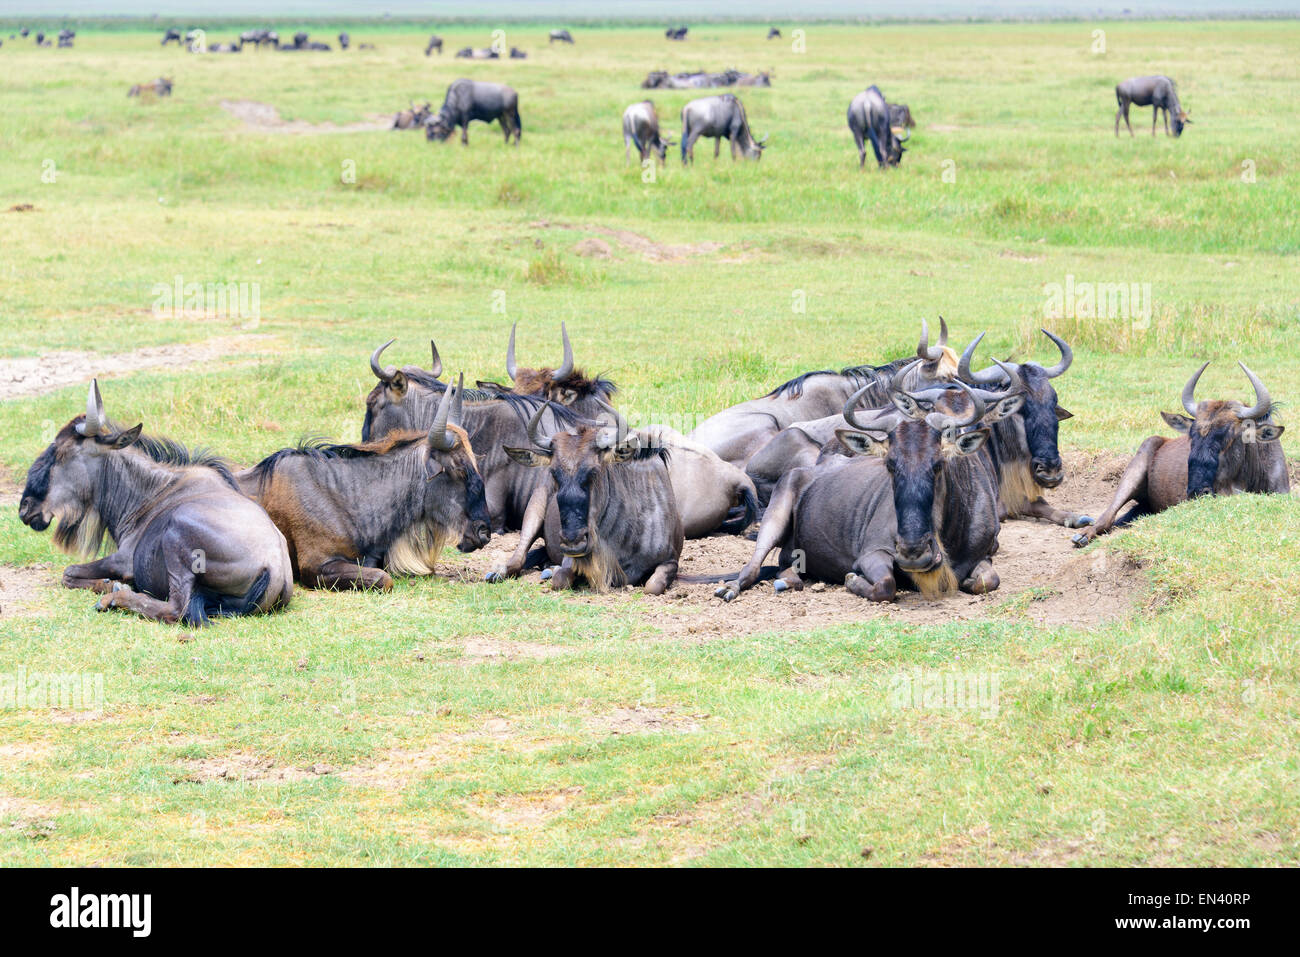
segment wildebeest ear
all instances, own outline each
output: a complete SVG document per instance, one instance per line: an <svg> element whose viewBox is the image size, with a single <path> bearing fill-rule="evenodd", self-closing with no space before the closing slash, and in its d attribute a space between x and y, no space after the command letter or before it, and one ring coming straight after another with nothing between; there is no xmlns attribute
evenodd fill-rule
<svg viewBox="0 0 1300 957"><path fill-rule="evenodd" d="M959 434L949 440L945 434L944 443L953 455L965 456L977 452L985 443L990 433L987 428L981 428Z"/></svg>
<svg viewBox="0 0 1300 957"><path fill-rule="evenodd" d="M633 458L641 451L641 444L640 437L634 433L629 433L623 442L614 446L607 454L610 459L615 462L624 462Z"/></svg>
<svg viewBox="0 0 1300 957"><path fill-rule="evenodd" d="M1062 421L1073 417L1073 414L1062 406L1058 405L1055 410L1058 421Z"/></svg>
<svg viewBox="0 0 1300 957"><path fill-rule="evenodd" d="M388 385L390 391L395 398L399 399L403 398L407 391L409 384L407 377L399 370L393 376Z"/></svg>
<svg viewBox="0 0 1300 957"><path fill-rule="evenodd" d="M426 481L431 480L444 471L444 466L440 460L435 456L431 455L426 461L425 466L425 473Z"/></svg>
<svg viewBox="0 0 1300 957"><path fill-rule="evenodd" d="M559 400L562 404L567 406L572 405L579 395L574 389L565 389L560 392Z"/></svg>
<svg viewBox="0 0 1300 957"><path fill-rule="evenodd" d="M842 429L835 432L836 437L841 445L852 455L884 455L888 450L888 433L871 433L853 430Z"/></svg>
<svg viewBox="0 0 1300 957"><path fill-rule="evenodd" d="M991 411L985 415L984 422L995 422L1007 418L1021 409L1024 403L1024 394L1017 394L1002 398L996 403Z"/></svg>
<svg viewBox="0 0 1300 957"><path fill-rule="evenodd" d="M541 452L529 449L522 449L503 446L504 450L511 459L518 463L528 467L542 467L548 465L550 461L550 457Z"/></svg>
<svg viewBox="0 0 1300 957"><path fill-rule="evenodd" d="M1193 425L1195 420L1187 416L1170 413L1162 412L1162 417L1167 424L1176 431L1183 433L1188 433Z"/></svg>
<svg viewBox="0 0 1300 957"><path fill-rule="evenodd" d="M890 394L891 400L897 409L910 419L918 419L923 418L926 410L921 407L911 395L900 391L895 391Z"/></svg>
<svg viewBox="0 0 1300 957"><path fill-rule="evenodd" d="M142 422L131 429L120 432L106 443L109 447L115 450L124 449L135 443L140 437L142 430Z"/></svg>
<svg viewBox="0 0 1300 957"><path fill-rule="evenodd" d="M1272 423L1263 423L1256 425L1254 431L1254 440L1257 442L1263 442L1276 441L1283 434L1284 426L1279 425Z"/></svg>

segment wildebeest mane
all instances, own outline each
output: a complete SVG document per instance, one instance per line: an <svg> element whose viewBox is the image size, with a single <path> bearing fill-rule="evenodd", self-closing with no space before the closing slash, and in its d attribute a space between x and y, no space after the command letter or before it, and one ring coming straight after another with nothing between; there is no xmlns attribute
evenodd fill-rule
<svg viewBox="0 0 1300 957"><path fill-rule="evenodd" d="M319 436L302 436L296 445L281 449L266 457L250 469L250 473L256 474L261 484L269 482L278 466L286 459L300 456L322 461L352 460L379 456L424 440L427 435L422 432L403 431L391 433L382 439L360 443L336 443L327 438Z"/></svg>

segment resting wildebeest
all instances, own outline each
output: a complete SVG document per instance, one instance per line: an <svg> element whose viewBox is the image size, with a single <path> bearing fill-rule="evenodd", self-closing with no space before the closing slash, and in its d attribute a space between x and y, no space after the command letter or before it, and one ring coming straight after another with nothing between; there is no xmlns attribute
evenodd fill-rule
<svg viewBox="0 0 1300 957"><path fill-rule="evenodd" d="M882 93L877 86L873 85L854 97L848 109L847 120L860 156L860 170L865 164L866 151L865 142L869 140L881 169L899 165L905 149L902 144L910 135L900 139L892 127L890 109Z"/></svg>
<svg viewBox="0 0 1300 957"><path fill-rule="evenodd" d="M209 46L208 53L238 53L242 51L242 45L234 43L224 43L219 42Z"/></svg>
<svg viewBox="0 0 1300 957"><path fill-rule="evenodd" d="M295 577L305 586L319 588L392 588L391 574L431 575L446 541L456 536L463 552L481 547L490 540L490 526L482 478L465 432L458 423L459 391L454 387L444 391L429 430L392 432L382 439L358 444L305 443L278 451L235 477L244 493L263 507L287 539Z"/></svg>
<svg viewBox="0 0 1300 957"><path fill-rule="evenodd" d="M512 46L509 55L511 59L522 59L527 58L527 53L519 48Z"/></svg>
<svg viewBox="0 0 1300 957"><path fill-rule="evenodd" d="M1129 118L1130 105L1153 106L1153 136L1155 136L1161 108L1165 111L1165 133L1170 134L1170 113L1174 114L1172 136L1179 137L1185 125L1192 122L1180 105L1174 82L1166 76L1157 75L1134 78L1121 82L1115 89L1118 106L1115 122L1115 135L1118 136L1121 114L1132 136L1133 131Z"/></svg>
<svg viewBox="0 0 1300 957"><path fill-rule="evenodd" d="M758 502L753 483L743 471L724 461L704 445L689 439L667 426L652 424L640 431L643 444L667 450L668 468L676 502L686 538L700 538L719 530L739 534L750 526L758 516Z"/></svg>
<svg viewBox="0 0 1300 957"><path fill-rule="evenodd" d="M409 101L409 109L400 111L395 114L391 129L414 129L423 125L432 113L431 103L427 101L417 108Z"/></svg>
<svg viewBox="0 0 1300 957"><path fill-rule="evenodd" d="M1195 387L1208 363L1202 365L1184 387L1180 401L1189 416L1161 413L1166 423L1182 435L1175 439L1153 436L1144 441L1123 474L1110 504L1091 527L1071 538L1078 548L1087 545L1096 537L1144 515L1153 514L1200 495L1227 495L1239 493L1286 493L1291 489L1285 459L1278 440L1285 428L1270 421L1274 402L1258 377L1239 362L1255 393L1255 403L1248 408L1234 400L1195 400ZM1116 517L1130 500L1135 504L1125 515Z"/></svg>
<svg viewBox="0 0 1300 957"><path fill-rule="evenodd" d="M69 29L62 29L57 37L57 47L63 48L72 47L76 32Z"/></svg>
<svg viewBox="0 0 1300 957"><path fill-rule="evenodd" d="M182 36L179 30L173 29L167 29L161 43L164 46L170 42L175 41L179 47L182 43Z"/></svg>
<svg viewBox="0 0 1300 957"><path fill-rule="evenodd" d="M762 562L774 547L782 547L776 589L801 588L804 576L843 585L854 594L874 601L893 601L897 591L896 567L929 599L960 589L978 595L997 589L1000 581L990 562L998 544L997 479L987 457L979 454L990 432L978 424L987 411L984 400L963 383L914 393L902 389L900 372L890 393L891 406L857 416L854 408L869 386L849 398L842 410L849 428L835 434L845 450L859 458L828 457L817 465L793 470L778 483L761 525L752 557L734 580L714 593L728 602L759 580ZM1015 411L1015 396L998 396L998 415Z"/></svg>
<svg viewBox="0 0 1300 957"><path fill-rule="evenodd" d="M669 40L684 41L690 28L686 27L670 28L665 30L665 35Z"/></svg>
<svg viewBox="0 0 1300 957"><path fill-rule="evenodd" d="M476 383L482 388L491 391L509 391L515 394L539 396L574 409L581 415L592 417L601 415L617 389L613 382L600 376L589 378L575 367L574 355L565 324L561 323L563 357L561 365L554 369L547 367L536 368L518 367L515 357L517 321L512 326L506 354L506 370L512 384L509 390L502 384L482 381Z"/></svg>
<svg viewBox="0 0 1300 957"><path fill-rule="evenodd" d="M1060 361L1049 367L1030 362L1017 364L994 361L994 366L973 372L969 364L984 333L975 338L964 351L959 363L959 375L962 380L984 389L1012 389L1022 394L1024 402L1018 413L1001 420L993 428L989 449L999 473L1000 496L1005 518L1038 518L1069 528L1078 528L1092 523L1091 517L1054 508L1043 497L1043 490L1057 488L1065 477L1058 446L1059 422L1072 417L1072 413L1062 407L1051 381L1064 373L1074 360L1072 350L1066 342L1045 329L1041 329L1060 351Z"/></svg>
<svg viewBox="0 0 1300 957"><path fill-rule="evenodd" d="M567 29L550 30L548 44L558 41L573 44L575 40Z"/></svg>
<svg viewBox="0 0 1300 957"><path fill-rule="evenodd" d="M761 72L757 75L741 74L735 81L736 86L755 87L770 87L771 83L770 74L766 72Z"/></svg>
<svg viewBox="0 0 1300 957"><path fill-rule="evenodd" d="M456 52L455 57L461 58L481 60L496 59L500 59L500 51L494 48L478 48L466 47Z"/></svg>
<svg viewBox="0 0 1300 957"><path fill-rule="evenodd" d="M771 27L768 32L767 37L768 40L775 38L781 38L782 34L780 29L775 27Z"/></svg>
<svg viewBox="0 0 1300 957"><path fill-rule="evenodd" d="M288 605L292 594L292 574L285 540L262 509L241 494L226 464L210 455L192 453L170 440L141 435L141 425L125 430L107 419L96 380L90 386L86 413L68 423L31 466L19 505L20 520L39 533L57 520L52 540L61 550L85 556L98 554L105 533L110 536L117 549L105 558L70 566L63 572L64 587L88 589L103 595L96 609L122 608L156 620L203 626L210 618L269 611Z"/></svg>
<svg viewBox="0 0 1300 957"><path fill-rule="evenodd" d="M428 119L425 126L427 139L445 141L454 133L457 126L462 127L461 142L468 145L468 124L476 120L488 123L499 121L508 145L512 134L517 147L523 130L518 108L518 95L514 89L505 85L462 78L451 83L439 112Z"/></svg>
<svg viewBox="0 0 1300 957"><path fill-rule="evenodd" d="M866 365L846 368L839 373L829 370L806 372L780 385L764 396L729 407L701 422L690 434L690 438L710 448L724 460L743 468L753 455L783 429L794 424L839 414L847 397L865 384L877 381L882 368ZM956 376L958 357L947 345L948 329L942 318L939 345L930 346L927 323L924 319L916 357L924 360L907 381L908 388L916 388L935 380L947 380ZM887 389L893 373L912 361L911 357L893 363L884 382ZM879 397L883 402L887 395L883 391Z"/></svg>
<svg viewBox="0 0 1300 957"><path fill-rule="evenodd" d="M683 107L681 114L683 129L680 147L683 165L694 161L693 148L697 138L704 137L715 138L715 160L719 155L721 139L728 140L733 161L739 152L745 159L760 160L768 136L756 141L749 127L743 105L737 97L729 93L692 100Z"/></svg>
<svg viewBox="0 0 1300 957"><path fill-rule="evenodd" d="M659 120L653 101L646 100L631 105L624 111L622 123L625 146L625 165L630 162L630 147L636 145L642 164L653 153L661 164L666 162L666 149L673 144L660 133Z"/></svg>
<svg viewBox="0 0 1300 957"><path fill-rule="evenodd" d="M643 443L640 433L629 430L621 416L609 409L614 424L585 424L547 436L539 435L540 409L528 423L529 448L508 447L505 452L522 465L546 471L550 492L543 503L547 554L556 567L551 573L552 589L571 588L580 575L596 590L644 584L647 594L662 594L676 576L684 535L666 463L667 450ZM534 540L524 533L508 567L518 573ZM529 512L538 507L536 497Z"/></svg>
<svg viewBox="0 0 1300 957"><path fill-rule="evenodd" d="M137 97L148 94L159 96L170 96L173 88L173 79L165 77L160 77L155 80L133 85L128 92L127 97Z"/></svg>
<svg viewBox="0 0 1300 957"><path fill-rule="evenodd" d="M427 57L435 48L441 56L443 49L443 39L437 35L432 35L429 40L424 52Z"/></svg>

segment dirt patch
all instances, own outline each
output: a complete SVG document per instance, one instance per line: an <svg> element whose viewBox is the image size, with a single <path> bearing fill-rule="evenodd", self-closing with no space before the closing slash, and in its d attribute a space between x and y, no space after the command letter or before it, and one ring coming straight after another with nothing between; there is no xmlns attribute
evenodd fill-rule
<svg viewBox="0 0 1300 957"><path fill-rule="evenodd" d="M0 565L0 618L9 618L39 614L45 606L47 597L53 588L57 587L57 577L51 565L22 566Z"/></svg>
<svg viewBox="0 0 1300 957"><path fill-rule="evenodd" d="M28 212L35 211L36 207L30 203L18 203L8 208L8 212Z"/></svg>
<svg viewBox="0 0 1300 957"><path fill-rule="evenodd" d="M221 100L220 107L244 123L247 128L258 132L288 134L323 134L365 132L390 129L392 122L392 114L368 114L365 120L350 124L336 124L329 122L315 124L300 120L286 120L281 117L277 108L270 104L248 100Z"/></svg>
<svg viewBox="0 0 1300 957"><path fill-rule="evenodd" d="M637 706L633 708L620 708L608 713L584 718L584 729L597 734L616 735L674 732L678 733L699 731L701 727L700 722L708 718L707 714L683 715L666 708Z"/></svg>
<svg viewBox="0 0 1300 957"><path fill-rule="evenodd" d="M1019 262L1030 263L1043 261L1046 257L1042 255L1027 255L1004 249L999 254L1000 258L1008 259Z"/></svg>
<svg viewBox="0 0 1300 957"><path fill-rule="evenodd" d="M571 649L561 646L530 642L512 641L486 637L477 637L466 640L464 647L464 657L462 663L479 663L486 661L544 660L568 653Z"/></svg>
<svg viewBox="0 0 1300 957"><path fill-rule="evenodd" d="M602 595L588 590L571 591L568 601L617 609L634 600L651 606L648 621L667 638L697 640L758 633L802 631L876 618L912 624L937 624L1021 615L1045 624L1089 625L1126 615L1146 586L1145 577L1137 566L1114 558L1080 554L1069 541L1074 531L1033 519L1004 522L1000 535L1000 548L992 563L1001 580L1001 588L983 597L959 593L942 601L928 601L915 592L904 591L893 605L867 602L838 585L811 582L802 591L774 594L770 583L761 583L728 605L713 596L716 584L675 583L662 597L647 596L638 588ZM1105 455L1065 453L1067 481L1047 497L1055 506L1094 515L1102 511L1127 460ZM681 575L710 575L739 569L750 559L754 543L738 536L720 535L685 543L680 570ZM489 568L503 563L515 549L517 535L501 535L457 568L456 576L465 581L480 580ZM537 581L536 571L527 580Z"/></svg>
<svg viewBox="0 0 1300 957"><path fill-rule="evenodd" d="M106 355L97 353L76 351L55 352L36 357L0 360L0 400L4 400L45 394L70 385L88 382L94 377L105 378L163 366L175 370L220 360L234 353L249 352L272 338L263 334L209 339L195 344L177 344L143 348L126 353Z"/></svg>
<svg viewBox="0 0 1300 957"><path fill-rule="evenodd" d="M658 263L685 263L705 255L711 255L728 248L725 244L717 242L678 244L660 243L635 232L592 224L566 224L542 220L529 224L534 229L557 229L593 233L611 240L621 249L646 261ZM595 258L614 258L614 246L604 240L589 237L574 245L574 252L580 255ZM748 261L754 255L738 247L734 254L714 261L732 263Z"/></svg>
<svg viewBox="0 0 1300 957"><path fill-rule="evenodd" d="M574 786L557 791L536 792L514 795L493 796L468 805L467 810L490 823L494 829L508 831L540 827L572 806L584 790L582 786Z"/></svg>
<svg viewBox="0 0 1300 957"><path fill-rule="evenodd" d="M218 758L198 759L183 762L186 770L173 783L200 783L244 781L299 781L331 773L331 769L323 765L315 765L306 769L277 765L270 759L247 753L236 752Z"/></svg>

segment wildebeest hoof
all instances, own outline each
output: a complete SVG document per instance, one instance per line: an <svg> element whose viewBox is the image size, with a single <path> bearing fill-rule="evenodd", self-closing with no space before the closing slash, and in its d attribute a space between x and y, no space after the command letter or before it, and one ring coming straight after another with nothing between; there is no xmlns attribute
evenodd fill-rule
<svg viewBox="0 0 1300 957"><path fill-rule="evenodd" d="M497 568L489 571L485 576L485 581L489 583L499 583L505 580L507 576L505 570L501 568Z"/></svg>
<svg viewBox="0 0 1300 957"><path fill-rule="evenodd" d="M1074 523L1072 527L1077 528L1082 528L1095 524L1095 520L1093 517L1085 515L1080 515L1075 518Z"/></svg>
<svg viewBox="0 0 1300 957"><path fill-rule="evenodd" d="M1074 535L1071 539L1072 543L1077 547L1081 548L1084 547L1090 543L1091 539L1089 535L1082 533Z"/></svg>
<svg viewBox="0 0 1300 957"><path fill-rule="evenodd" d="M779 593L789 589L789 583L782 579L776 579L773 583L774 592Z"/></svg>
<svg viewBox="0 0 1300 957"><path fill-rule="evenodd" d="M543 582L549 580L553 577L555 569L553 568L546 568L541 573L540 578Z"/></svg>
<svg viewBox="0 0 1300 957"><path fill-rule="evenodd" d="M737 597L738 593L734 585L723 585L716 589L714 595L724 601L729 603Z"/></svg>

